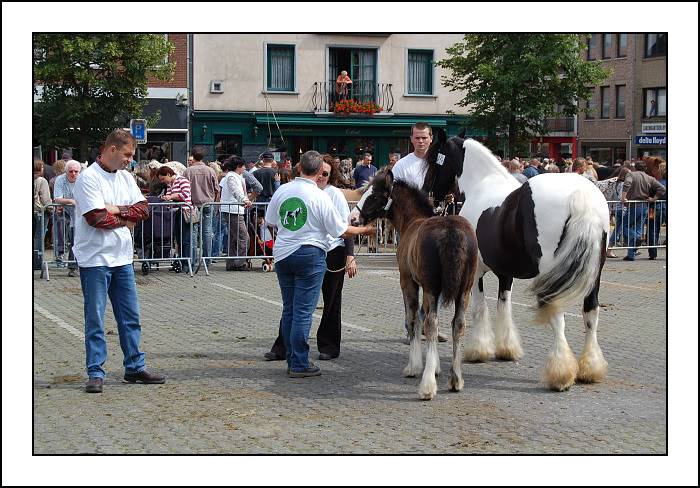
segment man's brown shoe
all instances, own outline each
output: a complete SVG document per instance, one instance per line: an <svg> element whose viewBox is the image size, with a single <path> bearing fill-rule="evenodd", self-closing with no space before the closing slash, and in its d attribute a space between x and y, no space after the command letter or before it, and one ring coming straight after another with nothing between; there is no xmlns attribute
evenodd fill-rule
<svg viewBox="0 0 700 488"><path fill-rule="evenodd" d="M165 376L149 372L149 371L145 369L137 373L125 373L124 377L124 381L130 383L157 384L161 384L165 383Z"/></svg>
<svg viewBox="0 0 700 488"><path fill-rule="evenodd" d="M99 377L90 377L87 383L85 388L86 392L91 393L102 393L103 389L103 379Z"/></svg>

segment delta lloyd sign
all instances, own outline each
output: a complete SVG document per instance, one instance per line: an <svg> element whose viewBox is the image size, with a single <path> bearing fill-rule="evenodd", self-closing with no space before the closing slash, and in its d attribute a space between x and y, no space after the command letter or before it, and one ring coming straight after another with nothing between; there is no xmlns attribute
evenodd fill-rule
<svg viewBox="0 0 700 488"><path fill-rule="evenodd" d="M635 144L640 145L667 145L667 135L644 135L642 136L636 136L635 140Z"/></svg>

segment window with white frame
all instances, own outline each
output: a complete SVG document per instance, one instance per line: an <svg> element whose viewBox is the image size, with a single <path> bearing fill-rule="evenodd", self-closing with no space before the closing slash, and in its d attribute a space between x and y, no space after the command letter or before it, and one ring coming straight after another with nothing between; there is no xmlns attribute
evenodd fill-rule
<svg viewBox="0 0 700 488"><path fill-rule="evenodd" d="M266 49L267 55L266 66L267 64L267 72L266 89L269 91L291 92L295 90L295 45L282 45L268 44Z"/></svg>
<svg viewBox="0 0 700 488"><path fill-rule="evenodd" d="M644 113L647 118L667 115L667 107L666 100L667 92L666 88L651 88L643 90L645 94L644 105Z"/></svg>
<svg viewBox="0 0 700 488"><path fill-rule="evenodd" d="M433 95L433 50L418 50L408 49L408 56L407 74L406 85L406 94L419 95Z"/></svg>

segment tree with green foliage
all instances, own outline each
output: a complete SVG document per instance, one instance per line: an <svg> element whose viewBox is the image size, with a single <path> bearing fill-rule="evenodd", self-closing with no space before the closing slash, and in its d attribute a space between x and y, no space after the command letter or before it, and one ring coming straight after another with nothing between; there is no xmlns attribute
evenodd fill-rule
<svg viewBox="0 0 700 488"><path fill-rule="evenodd" d="M161 34L34 34L33 44L34 52L33 67L34 93L38 94L41 85L40 100L35 104L33 121L34 140L42 144L58 147L79 147L81 160L87 159L88 146L103 141L108 133L118 127L124 127L131 117L141 117L146 100L149 77L162 80L172 79L175 64L165 60L175 47ZM148 120L149 125L155 125L161 116L158 111Z"/></svg>
<svg viewBox="0 0 700 488"><path fill-rule="evenodd" d="M452 91L465 92L465 96L456 104L471 109L470 127L481 129L492 135L507 134L509 155L525 151L534 135L547 135L546 118L556 116L572 116L581 110L578 106L579 100L590 99L590 86L598 86L610 75L610 71L603 68L600 61L586 61L581 57L585 44L584 37L577 34L512 33L508 34L466 34L464 40L447 49L448 57L435 63L451 72L442 77L442 83ZM491 148L497 147L498 141L490 137L488 143Z"/></svg>

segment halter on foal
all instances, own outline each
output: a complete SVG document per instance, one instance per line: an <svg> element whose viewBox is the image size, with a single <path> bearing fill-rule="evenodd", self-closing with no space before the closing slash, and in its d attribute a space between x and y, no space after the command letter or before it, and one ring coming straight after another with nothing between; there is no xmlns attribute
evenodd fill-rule
<svg viewBox="0 0 700 488"><path fill-rule="evenodd" d="M433 207L419 190L400 180L394 181L392 173L388 172L385 176L377 177L372 186L372 193L365 201L360 214L361 220L366 221L387 217L400 233L401 238L397 251L401 285L409 327L410 349L409 362L403 372L404 376L415 377L423 369L422 360L420 322L417 318L419 286L423 291L424 332L428 341L426 363L419 390L420 399L431 400L437 392L435 374L440 372L437 344L438 329L437 316L438 299L442 298L443 304L455 303L455 312L452 322L453 356L452 368L448 385L451 391L460 391L464 384L461 372L461 340L465 327L465 315L469 302L469 293L474 281L478 250L474 231L466 219L458 216L433 217Z"/></svg>

